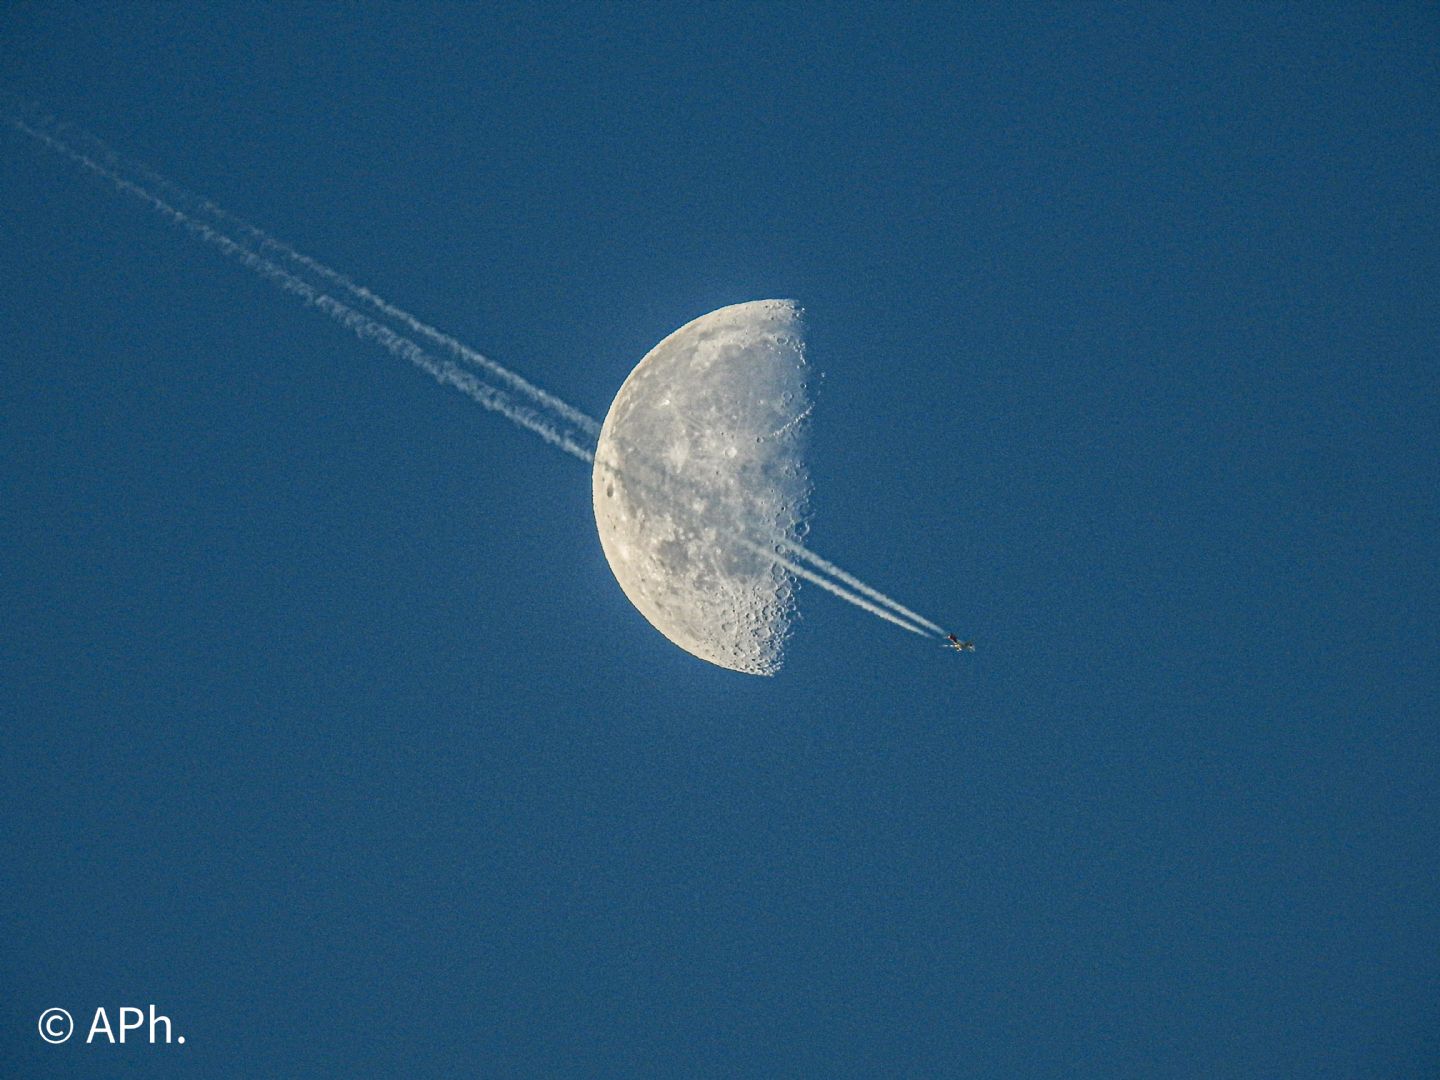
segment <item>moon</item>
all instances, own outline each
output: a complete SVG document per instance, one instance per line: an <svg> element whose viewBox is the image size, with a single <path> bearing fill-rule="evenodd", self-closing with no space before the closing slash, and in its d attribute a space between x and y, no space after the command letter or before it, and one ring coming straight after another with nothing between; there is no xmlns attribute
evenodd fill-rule
<svg viewBox="0 0 1440 1080"><path fill-rule="evenodd" d="M703 660L739 672L770 676L780 669L795 610L795 583L788 571L767 556L777 539L798 540L805 524L810 488L804 453L809 406L802 316L789 300L760 300L721 308L684 325L655 346L630 373L610 407L599 436L592 476L594 510L602 549L623 592L644 617L671 642Z"/></svg>

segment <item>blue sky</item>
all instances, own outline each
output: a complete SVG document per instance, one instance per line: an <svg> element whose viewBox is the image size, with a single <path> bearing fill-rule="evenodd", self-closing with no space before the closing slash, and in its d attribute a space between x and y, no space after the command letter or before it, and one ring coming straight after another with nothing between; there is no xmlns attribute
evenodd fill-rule
<svg viewBox="0 0 1440 1080"><path fill-rule="evenodd" d="M786 671L769 680L704 665L666 642L630 607L603 562L583 467L343 331L32 142L1 131L0 329L7 344L0 446L3 913L1 1066L24 1076L1409 1076L1435 1072L1437 1046L1437 374L1437 15L1423 6L917 8L698 5L136 6L12 3L0 15L4 85L361 281L596 416L653 343L713 307L775 295L805 306L820 389L813 443L815 549L980 644L955 658L807 587ZM153 1003L172 1018L186 1046L47 1046L34 1031L41 1010Z"/></svg>

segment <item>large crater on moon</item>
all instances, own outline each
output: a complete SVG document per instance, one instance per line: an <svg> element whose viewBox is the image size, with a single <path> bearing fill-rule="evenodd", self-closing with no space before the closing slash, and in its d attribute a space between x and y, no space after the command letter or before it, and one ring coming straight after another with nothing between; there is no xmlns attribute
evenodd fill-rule
<svg viewBox="0 0 1440 1080"><path fill-rule="evenodd" d="M592 480L595 512L602 548L624 593L651 624L675 644L706 661L738 671L768 676L779 669L794 610L794 579L768 556L777 538L797 539L807 508L810 482L802 459L808 406L801 313L790 300L762 300L722 308L686 324L658 344L631 373L614 400L600 434Z"/></svg>

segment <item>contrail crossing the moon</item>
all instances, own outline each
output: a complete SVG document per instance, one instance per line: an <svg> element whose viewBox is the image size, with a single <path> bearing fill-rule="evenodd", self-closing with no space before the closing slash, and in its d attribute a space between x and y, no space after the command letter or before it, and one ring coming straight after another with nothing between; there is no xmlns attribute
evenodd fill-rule
<svg viewBox="0 0 1440 1080"><path fill-rule="evenodd" d="M601 423L509 369L429 325L359 283L150 170L121 158L93 136L63 125L32 108L0 101L0 116L6 124L144 204L203 243L324 314L358 337L417 367L444 385L452 386L483 407L501 415L573 457L591 464ZM766 537L768 549L747 538L741 541L780 566L870 614L922 636L944 636L944 629L787 537ZM440 357L359 309L362 305L402 326L454 359ZM342 301L297 273L306 271L345 297ZM480 376L481 372L503 385L497 386ZM220 225L243 237L237 240Z"/></svg>

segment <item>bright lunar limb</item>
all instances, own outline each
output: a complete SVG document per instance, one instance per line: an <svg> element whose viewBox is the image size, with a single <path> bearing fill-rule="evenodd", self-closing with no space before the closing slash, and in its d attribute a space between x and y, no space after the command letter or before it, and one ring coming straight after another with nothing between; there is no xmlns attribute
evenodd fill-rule
<svg viewBox="0 0 1440 1080"><path fill-rule="evenodd" d="M613 401L599 437L592 480L597 527L605 555L625 595L662 635L699 658L738 671L769 676L779 670L794 611L794 579L769 556L777 540L798 540L807 510L809 482L803 459L808 404L801 313L790 300L763 300L725 307L690 322L661 341L632 372Z"/></svg>

